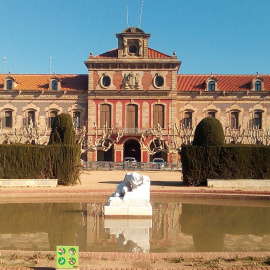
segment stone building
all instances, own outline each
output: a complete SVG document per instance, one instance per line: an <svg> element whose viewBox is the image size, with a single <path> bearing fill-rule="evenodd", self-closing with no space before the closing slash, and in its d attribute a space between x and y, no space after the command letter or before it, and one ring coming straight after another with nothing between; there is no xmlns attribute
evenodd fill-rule
<svg viewBox="0 0 270 270"><path fill-rule="evenodd" d="M178 74L181 63L174 52L171 56L150 48L148 42L150 35L135 27L131 27L116 35L118 42L117 48L96 56L91 53L85 63L89 74L62 75L54 74L45 75L7 74L0 75L0 108L2 141L6 140L4 134L27 125L32 121L35 125L39 125L41 134L45 133L45 126L49 130L56 115L63 112L68 113L72 116L76 127L86 126L86 138L88 145L87 157L88 161L121 161L126 157L135 157L137 161L145 162L150 161L155 157L163 157L165 161L174 162L179 159L177 151L169 151L169 144L162 144L167 138L173 144L173 135L180 127L188 129L196 126L200 120L207 116L217 117L224 127L228 126L234 130L255 126L260 130L265 129L270 125L269 103L270 83L270 75L218 75L214 74L204 75L188 75ZM158 147L162 147L164 151L158 152L153 151ZM150 135L154 131L157 136L153 139ZM173 130L174 124L178 129Z"/></svg>

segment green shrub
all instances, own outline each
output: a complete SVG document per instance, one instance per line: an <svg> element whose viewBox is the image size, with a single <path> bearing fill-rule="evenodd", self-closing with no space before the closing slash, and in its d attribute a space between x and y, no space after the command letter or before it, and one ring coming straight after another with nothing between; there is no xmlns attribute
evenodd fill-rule
<svg viewBox="0 0 270 270"><path fill-rule="evenodd" d="M265 146L247 145L225 145L220 147L208 146L182 146L181 153L183 180L185 184L194 186L199 185L206 185L208 179L270 179L270 147Z"/></svg>
<svg viewBox="0 0 270 270"><path fill-rule="evenodd" d="M225 138L223 129L221 123L216 118L212 117L207 117L202 120L197 126L195 130L193 145L202 146L220 146L224 144Z"/></svg>
<svg viewBox="0 0 270 270"><path fill-rule="evenodd" d="M68 114L63 113L58 115L57 116L54 122L52 127L52 131L50 135L49 144L55 144L53 143L60 144L64 144L71 145L76 144L76 138L75 131L72 120L71 116Z"/></svg>
<svg viewBox="0 0 270 270"><path fill-rule="evenodd" d="M80 145L77 144L73 145L63 145L55 144L46 146L42 146L18 144L9 145L0 145L0 177L6 179L58 179L58 184L65 185L74 185L79 179L80 157Z"/></svg>
<svg viewBox="0 0 270 270"><path fill-rule="evenodd" d="M80 145L76 144L77 145L57 145L48 145L47 147L49 162L53 174L53 178L58 179L58 183L62 185L74 185L79 180L80 160L80 151L81 153Z"/></svg>

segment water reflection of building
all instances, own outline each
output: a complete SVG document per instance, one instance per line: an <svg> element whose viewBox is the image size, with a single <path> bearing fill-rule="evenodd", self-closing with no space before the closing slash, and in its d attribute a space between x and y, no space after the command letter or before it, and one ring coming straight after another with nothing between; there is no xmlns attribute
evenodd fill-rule
<svg viewBox="0 0 270 270"><path fill-rule="evenodd" d="M85 222L81 203L61 203L55 204L51 203L43 204L30 204L22 203L20 204L0 204L0 211L1 215L0 224L0 249L13 250L55 250L56 245L74 245L79 241L79 237L84 234L83 230Z"/></svg>
<svg viewBox="0 0 270 270"><path fill-rule="evenodd" d="M195 251L199 252L206 251L251 251L270 250L270 207L258 207L236 206L188 204L173 202L160 203L158 202L151 202L153 209L152 227L150 230L150 236L149 240L151 248L150 252L174 252ZM103 217L100 214L101 208L98 209L99 214L94 214L94 211L91 212L91 205L87 205L89 213L87 219L88 228L87 231L87 249L90 250L95 246L95 251L100 249L104 251L103 247L106 247L106 251L123 251L123 248L119 246L116 236L105 230ZM260 225L257 224L260 219ZM93 208L96 209L95 203Z"/></svg>
<svg viewBox="0 0 270 270"><path fill-rule="evenodd" d="M183 201L172 199L162 199L167 202L160 203L158 198L152 198L151 203L153 207L152 227L142 231L142 235L149 237L150 252L218 251L270 251L270 209L268 201L234 201L229 205L218 205L221 201L192 200L188 199ZM0 204L0 249L41 250L55 250L55 246L60 244L67 245L79 245L81 251L110 251L115 252L124 250L123 245L119 245L119 240L116 235L110 234L106 227L102 211L106 198L103 202L83 204L79 203L39 204ZM122 233L127 238L136 241L133 236L126 233ZM134 247L134 243L130 242L129 248ZM134 231L138 233L138 224Z"/></svg>

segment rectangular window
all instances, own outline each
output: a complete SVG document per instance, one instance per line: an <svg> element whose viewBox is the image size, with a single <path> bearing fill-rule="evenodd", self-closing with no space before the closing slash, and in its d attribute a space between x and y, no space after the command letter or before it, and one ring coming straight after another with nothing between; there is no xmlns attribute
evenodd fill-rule
<svg viewBox="0 0 270 270"><path fill-rule="evenodd" d="M185 112L184 117L184 127L187 128L191 128L192 126L192 112Z"/></svg>
<svg viewBox="0 0 270 270"><path fill-rule="evenodd" d="M238 129L239 127L239 113L237 112L232 112L231 115L231 128L234 129Z"/></svg>
<svg viewBox="0 0 270 270"><path fill-rule="evenodd" d="M128 105L127 105L126 122L126 128L131 132L137 132L138 124L138 106L135 104L130 104Z"/></svg>
<svg viewBox="0 0 270 270"><path fill-rule="evenodd" d="M75 112L73 112L73 124L75 128L80 128L81 126L81 113L77 111Z"/></svg>
<svg viewBox="0 0 270 270"><path fill-rule="evenodd" d="M159 105L154 105L153 108L153 126L156 127L158 123L161 127L162 128L164 128L164 105L161 105L157 104Z"/></svg>
<svg viewBox="0 0 270 270"><path fill-rule="evenodd" d="M57 115L57 111L51 111L50 114L49 121L49 125L52 129L52 127Z"/></svg>
<svg viewBox="0 0 270 270"><path fill-rule="evenodd" d="M107 104L102 104L100 107L100 128L103 128L106 124L109 129L111 126L111 105Z"/></svg>
<svg viewBox="0 0 270 270"><path fill-rule="evenodd" d="M32 121L34 127L35 125L35 111L28 111L27 120L27 124L30 125Z"/></svg>
<svg viewBox="0 0 270 270"><path fill-rule="evenodd" d="M7 80L6 86L7 90L12 90L12 80Z"/></svg>
<svg viewBox="0 0 270 270"><path fill-rule="evenodd" d="M4 122L5 120L4 126L8 128L11 128L12 126L12 111L5 111L5 117Z"/></svg>
<svg viewBox="0 0 270 270"><path fill-rule="evenodd" d="M255 84L255 91L261 91L261 82L260 81L256 81Z"/></svg>
<svg viewBox="0 0 270 270"><path fill-rule="evenodd" d="M58 82L55 80L53 80L51 84L52 84L52 90L58 90Z"/></svg>
<svg viewBox="0 0 270 270"><path fill-rule="evenodd" d="M262 112L255 112L254 115L254 126L259 129L262 129Z"/></svg>

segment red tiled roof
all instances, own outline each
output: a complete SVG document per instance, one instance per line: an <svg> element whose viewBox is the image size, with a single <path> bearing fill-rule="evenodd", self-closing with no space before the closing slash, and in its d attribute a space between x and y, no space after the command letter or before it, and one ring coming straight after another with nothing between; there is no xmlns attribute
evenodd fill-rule
<svg viewBox="0 0 270 270"><path fill-rule="evenodd" d="M213 77L217 79L217 87L219 91L244 91L251 90L251 84L254 78L255 79L257 75L185 75L179 74L177 78L177 91L203 91L206 87L205 82L208 78ZM264 86L265 90L270 90L270 75L258 75L258 78L264 78Z"/></svg>
<svg viewBox="0 0 270 270"><path fill-rule="evenodd" d="M49 88L49 80L55 75L51 74L11 74L9 75L5 74L1 74L0 77L0 89L3 89L4 85L4 81L3 80L8 76L10 76L14 78L17 83L16 90L48 90ZM61 80L61 90L87 90L88 88L88 75L84 74L82 75L78 74L74 75L60 75L56 74L55 76L59 79Z"/></svg>
<svg viewBox="0 0 270 270"><path fill-rule="evenodd" d="M99 55L95 56L96 58L100 58L98 57L102 58L104 57L105 58L117 58L118 56L118 49L116 49L118 48L114 49L110 51L108 51Z"/></svg>
<svg viewBox="0 0 270 270"><path fill-rule="evenodd" d="M172 57L168 55L160 52L156 50L149 48L148 49L148 57L151 58L170 58Z"/></svg>
<svg viewBox="0 0 270 270"><path fill-rule="evenodd" d="M168 55L160 52L156 50L149 48L148 49L148 57L151 58L170 58L172 57ZM118 49L113 49L113 50L105 52L105 53L95 56L95 58L117 58L118 56Z"/></svg>

